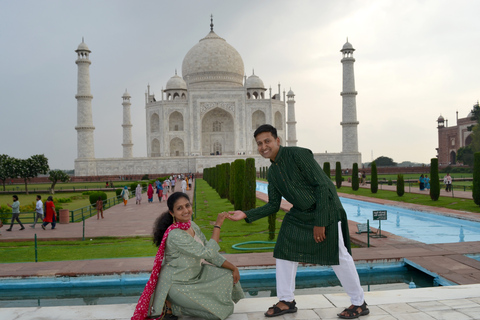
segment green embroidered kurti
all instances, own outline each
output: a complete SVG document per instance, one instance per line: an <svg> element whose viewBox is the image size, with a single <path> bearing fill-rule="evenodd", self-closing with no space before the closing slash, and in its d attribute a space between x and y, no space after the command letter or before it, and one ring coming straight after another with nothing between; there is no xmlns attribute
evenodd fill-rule
<svg viewBox="0 0 480 320"><path fill-rule="evenodd" d="M342 221L342 232L345 245L350 253L350 243L346 213L338 197L334 184L326 175L315 160L312 153L309 149L297 147L280 147L279 151L268 172L268 193L269 201L266 205L245 212L247 216L246 221L251 222L279 211L282 196L294 206L285 216L277 240L274 252L275 258L299 262L327 265L338 265L338 221ZM314 242L313 226L325 226L326 239L319 243Z"/></svg>
<svg viewBox="0 0 480 320"><path fill-rule="evenodd" d="M167 298L172 304L172 310L175 315L185 315L207 319L224 319L233 313L235 303L245 296L239 283L233 285L233 278L231 270L220 267L226 259L217 252L220 248L215 240L211 239L208 242L196 223L192 222L192 227L201 244L186 232L180 229L175 229L170 232L167 239L164 260L155 291L150 304L153 309L152 316L159 316L162 312L163 305ZM202 263L202 259L212 264L210 265Z"/></svg>

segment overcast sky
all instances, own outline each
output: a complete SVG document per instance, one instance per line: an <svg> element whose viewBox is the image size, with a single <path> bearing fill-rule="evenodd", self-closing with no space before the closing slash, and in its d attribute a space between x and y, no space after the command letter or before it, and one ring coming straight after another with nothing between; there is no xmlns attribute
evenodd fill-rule
<svg viewBox="0 0 480 320"><path fill-rule="evenodd" d="M76 156L76 99L77 71L75 50L84 38L91 51L90 66L93 118L95 128L95 154L97 158L122 157L122 96L126 88L132 97L133 156L146 157L145 91L149 83L156 97L177 68L180 76L183 58L190 48L210 32L210 13L214 16L214 30L241 54L248 77L254 71L274 93L278 90L278 82L286 92L291 88L295 93L298 146L308 147L315 152L340 152L342 147L341 118L342 55L340 51L347 38L354 48L359 143L363 163L384 155L397 162L408 161L427 163L436 156L437 138L436 120L441 113L451 126L456 124L456 110L461 118L466 117L479 97L480 44L479 1L458 0L390 1L386 0L330 1L311 0L237 1L127 1L115 0L49 1L45 0L15 1L0 0L0 122L0 153L20 158L43 153L48 157L51 168L73 169Z"/></svg>

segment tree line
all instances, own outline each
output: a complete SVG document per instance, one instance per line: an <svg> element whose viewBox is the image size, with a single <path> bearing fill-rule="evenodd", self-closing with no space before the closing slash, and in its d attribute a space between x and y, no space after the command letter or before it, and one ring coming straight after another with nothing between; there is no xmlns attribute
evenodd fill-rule
<svg viewBox="0 0 480 320"><path fill-rule="evenodd" d="M28 181L31 179L36 177L41 174L49 174L49 179L52 183L50 187L51 192L54 193L54 188L57 182L66 182L70 180L70 176L61 170L50 170L47 158L43 154L33 155L27 159L20 159L9 156L5 154L0 154L0 180L3 186L3 191L6 191L6 182L10 179L14 179L19 178L23 179L25 186L26 194L28 194Z"/></svg>

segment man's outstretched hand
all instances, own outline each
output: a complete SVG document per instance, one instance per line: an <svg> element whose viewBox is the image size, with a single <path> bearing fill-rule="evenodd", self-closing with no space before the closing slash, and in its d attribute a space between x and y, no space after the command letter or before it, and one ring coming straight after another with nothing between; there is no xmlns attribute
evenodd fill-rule
<svg viewBox="0 0 480 320"><path fill-rule="evenodd" d="M232 221L238 221L246 218L247 217L245 213L243 211L237 210L235 211L229 211L228 214L227 218Z"/></svg>

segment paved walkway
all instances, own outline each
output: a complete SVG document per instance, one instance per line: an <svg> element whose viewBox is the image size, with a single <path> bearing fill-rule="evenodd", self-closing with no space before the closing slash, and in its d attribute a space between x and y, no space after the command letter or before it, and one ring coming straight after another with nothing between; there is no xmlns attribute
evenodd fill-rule
<svg viewBox="0 0 480 320"><path fill-rule="evenodd" d="M400 261L407 259L416 265L459 285L455 286L419 289L366 292L366 301L371 305L371 315L362 319L480 319L480 262L466 257L465 253L476 254L480 253L480 242L428 245L383 232L389 238L381 239L370 239L371 248L361 248L353 249L353 256L356 262L389 261ZM0 267L0 285L2 277L62 276L73 276L85 274L100 274L150 272L154 257L142 258L28 263L13 263ZM154 218L166 209L166 204L157 202L148 205L145 194L142 206L135 205L135 200L130 200L127 206L118 205L105 211L105 219L99 221L94 217L86 220L85 237L150 235ZM97 306L21 308L0 308L0 319L129 319L135 305L127 305ZM336 313L349 304L346 294L323 294L325 295L297 296L300 310L297 314L287 315L277 319L336 319ZM3 232L0 241L32 239L35 232L40 239L63 239L82 238L82 223L58 225L55 230L27 229L20 232L16 226L12 232ZM243 299L237 306L234 314L228 319L263 319L263 313L267 307L275 302L275 298ZM271 253L225 255L229 260L241 267L264 266L273 266L275 262ZM356 234L355 222L350 222L351 237L354 242L367 243L367 234ZM444 214L458 215L480 221L480 215L445 209ZM288 211L290 204L284 201L282 208ZM379 202L384 200L368 198L363 200ZM266 195L257 193L258 197L265 199ZM420 209L428 210L421 205Z"/></svg>

